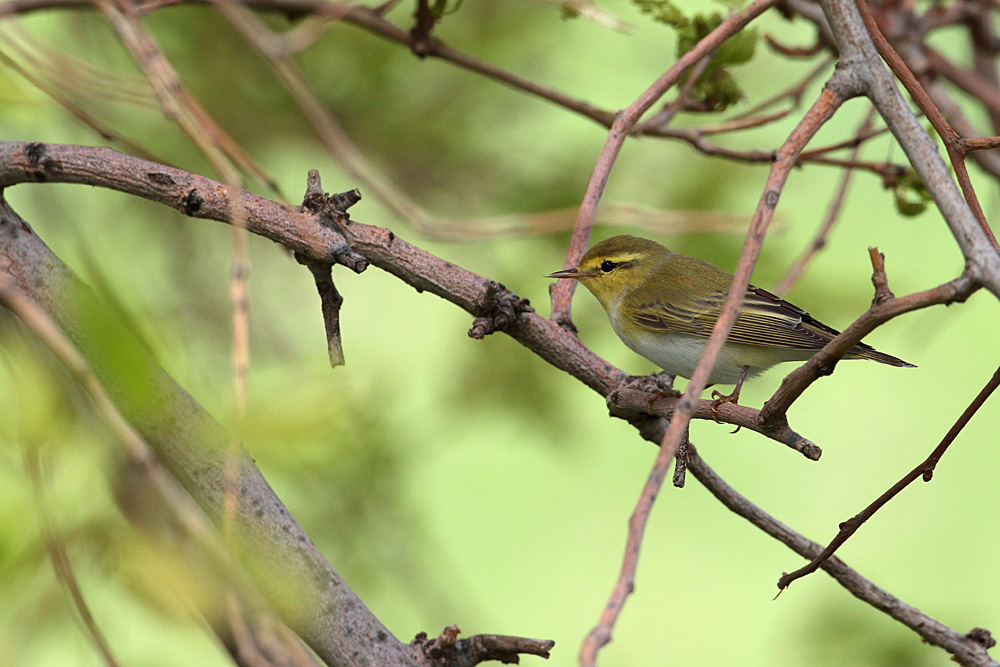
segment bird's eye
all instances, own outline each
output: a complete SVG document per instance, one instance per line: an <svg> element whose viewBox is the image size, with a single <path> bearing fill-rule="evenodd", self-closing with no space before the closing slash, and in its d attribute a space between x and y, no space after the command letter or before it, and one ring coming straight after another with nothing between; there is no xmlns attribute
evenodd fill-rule
<svg viewBox="0 0 1000 667"><path fill-rule="evenodd" d="M606 260L601 263L600 268L602 272L608 273L614 270L618 265L618 263L608 260Z"/></svg>

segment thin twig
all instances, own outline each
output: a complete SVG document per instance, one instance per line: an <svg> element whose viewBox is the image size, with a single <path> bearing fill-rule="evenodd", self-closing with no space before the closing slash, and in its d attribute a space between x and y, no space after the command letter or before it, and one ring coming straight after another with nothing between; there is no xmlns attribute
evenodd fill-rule
<svg viewBox="0 0 1000 667"><path fill-rule="evenodd" d="M740 113L730 118L731 121L756 115L782 101L789 98L792 102L792 108L796 108L800 105L802 97L809 86L825 71L830 68L834 61L833 58L828 57L811 70L801 79L786 89Z"/></svg>
<svg viewBox="0 0 1000 667"><path fill-rule="evenodd" d="M276 182L255 164L234 141L225 134L183 86L179 76L159 47L153 35L142 21L136 5L130 0L96 0L98 4L142 70L156 93L166 117L175 120L210 162L231 192L233 245L230 286L232 338L232 379L235 412L237 423L242 423L246 414L246 399L248 390L249 342L249 303L247 285L249 270L246 223L243 214L241 179L231 160L238 163L280 195ZM241 446L234 432L231 436L225 476L225 495L223 505L223 526L226 537L232 537L237 509L238 458Z"/></svg>
<svg viewBox="0 0 1000 667"><path fill-rule="evenodd" d="M695 128L700 135L706 136L725 133L742 131L748 129L760 127L779 121L786 117L791 113L792 109L790 108L767 115L757 116L745 116L738 118L734 118L724 122L713 125L705 125Z"/></svg>
<svg viewBox="0 0 1000 667"><path fill-rule="evenodd" d="M647 120L636 124L634 131L638 134L642 134L647 130L658 130L668 126L675 117L685 106L694 87L710 63L714 53L709 52L697 63L688 75L675 99L664 106L662 110Z"/></svg>
<svg viewBox="0 0 1000 667"><path fill-rule="evenodd" d="M818 378L832 373L837 362L866 335L880 325L899 315L926 307L963 301L980 286L967 272L957 278L931 289L901 297L889 299L872 305L869 309L801 366L786 376L779 388L761 409L761 420L766 425L773 419L783 420L791 404Z"/></svg>
<svg viewBox="0 0 1000 667"><path fill-rule="evenodd" d="M152 34L142 21L132 0L95 0L142 70L157 96L166 117L176 122L207 158L225 182L237 184L241 181L230 163L230 159L278 195L282 196L275 180L256 164L212 119L183 86L180 77L163 53Z"/></svg>
<svg viewBox="0 0 1000 667"><path fill-rule="evenodd" d="M937 463L957 436L1000 384L1000 366L991 378L950 429L938 445L927 458L886 491L862 511L840 525L840 531L821 553L806 565L790 573L784 573L780 578L777 585L780 590L784 590L794 581L815 571L826 561L869 519L881 508L917 478L922 477L925 482L930 481Z"/></svg>
<svg viewBox="0 0 1000 667"><path fill-rule="evenodd" d="M49 96L75 118L88 127L105 140L111 141L124 147L137 156L149 160L164 163L162 159L154 155L144 148L105 125L45 80L33 74L0 49L0 62L19 74L32 85Z"/></svg>
<svg viewBox="0 0 1000 667"><path fill-rule="evenodd" d="M987 651L989 641L981 641L976 633L963 634L953 630L939 621L891 594L862 576L835 555L821 564L821 568L852 595L911 629L927 643L941 647L953 655L956 661L967 667L997 667L998 663L991 659ZM726 483L699 455L693 445L688 445L688 469L708 491L726 507L803 557L812 558L822 550L822 546L790 528L751 502Z"/></svg>

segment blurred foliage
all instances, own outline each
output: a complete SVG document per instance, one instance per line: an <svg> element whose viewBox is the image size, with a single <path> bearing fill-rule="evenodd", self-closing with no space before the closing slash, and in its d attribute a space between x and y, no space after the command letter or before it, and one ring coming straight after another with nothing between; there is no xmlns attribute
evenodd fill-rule
<svg viewBox="0 0 1000 667"><path fill-rule="evenodd" d="M705 110L718 112L726 109L740 100L743 94L738 83L726 67L744 64L752 59L758 38L756 29L748 28L724 41L712 54L707 65L692 89L692 97L703 104ZM721 24L724 18L720 13L685 15L678 6L669 0L633 0L639 9L656 21L675 28L678 36L677 49L678 58L687 53L702 39ZM684 75L682 81L689 79L689 74Z"/></svg>
<svg viewBox="0 0 1000 667"><path fill-rule="evenodd" d="M669 0L633 0L635 4L643 13L648 15L654 20L678 28L684 28L690 25L690 20L681 10L677 5Z"/></svg>
<svg viewBox="0 0 1000 667"><path fill-rule="evenodd" d="M274 243L254 238L250 245L251 368L248 416L241 428L231 414L229 281L231 230L120 194L77 186L22 185L4 194L47 243L105 299L183 387L240 436L275 490L348 582L401 640L457 622L465 633L496 632L554 638L553 665L569 665L605 601L620 560L626 522L655 451L619 420L608 419L603 399L500 334L476 343L465 336L472 317L373 268L358 277L338 268L347 367L329 370L318 301L311 277ZM219 649L156 581L177 581L189 567L128 526L112 500L120 465L117 446L48 354L8 333L18 327L0 312L0 404L7 409L0 430L0 665L100 665L47 561L36 504L22 461L25 446L38 449L51 512L100 625L128 665L227 664ZM294 61L364 156L424 207L445 218L563 209L578 202L607 132L592 121L348 25L330 24ZM665 489L650 526L636 593L607 653L608 665L659 665L665 644L680 664L940 664L947 656L847 596L819 573L772 602L774 579L800 560L739 520L690 481L685 490ZM822 463L808 463L756 435L696 422L690 431L701 452L732 484L798 530L820 540L909 468L960 413L1000 356L990 299L977 296L967 304L915 314L877 331L869 342L920 365L912 372L847 362L796 404L793 426L825 448ZM457 49L604 108L621 109L722 19L714 0L600 4L634 27L628 34L588 21L565 22L550 3L466 1L432 33ZM905 494L854 539L843 556L872 578L957 629L1000 626L994 559L998 538L981 530L982 513L995 492L987 451L977 448L997 427L997 411L979 414L930 483ZM306 170L319 168L328 191L356 186L321 144L257 51L209 7L181 5L153 11L145 18L186 85L212 115L279 183L293 204L304 190ZM889 193L876 178L859 172L836 230L790 298L832 326L843 327L866 308L871 296L868 244L886 252L891 285L901 295L953 278L963 261L936 215L901 221L895 212L925 202L921 184L907 179ZM6 26L0 49L18 44L49 57L43 70L59 72L73 101L165 161L211 177L206 161L161 113L142 76L98 12L47 10ZM719 210L750 219L767 167L710 159L676 143L648 138L625 145L604 198L653 208ZM548 273L562 266L568 236L447 243L421 237L366 191L351 217L384 226L442 258L508 285L546 314ZM718 48L695 90L713 110L760 102L816 65L814 61L789 62L755 46L758 33L802 43L802 24L770 17ZM753 282L769 288L808 243L821 220L839 172L810 164L791 176ZM6 138L94 144L102 140L8 69L0 69L0 128ZM654 369L619 344L596 302L583 293L573 311L583 341L609 362L636 374ZM675 250L733 268L743 236L688 233L661 238ZM736 149L774 149L797 122L794 112L782 122L718 140ZM816 139L839 141L853 132L866 111L852 101ZM780 382L777 371L744 388L744 403L758 406ZM405 30L412 25L413 2L397 4L386 16ZM303 18L274 14L263 17L278 32L301 29ZM884 159L894 145L888 137L863 146L864 159ZM595 228L594 239L624 231L653 236L639 228ZM118 338L101 335L106 356L114 357ZM675 26L666 32L643 11ZM683 114L679 126L703 121Z"/></svg>
<svg viewBox="0 0 1000 667"><path fill-rule="evenodd" d="M722 111L738 101L743 95L742 91L732 75L726 68L730 66L745 64L752 59L758 38L754 28L747 28L725 41L714 51L707 66L692 90L693 96L704 104L709 111ZM724 18L721 14L715 13L709 16L697 15L678 31L678 56L691 50L702 39L721 24Z"/></svg>
<svg viewBox="0 0 1000 667"><path fill-rule="evenodd" d="M932 197L921 179L913 169L907 169L902 176L896 179L892 190L897 211L902 215L912 217L923 213L932 201Z"/></svg>

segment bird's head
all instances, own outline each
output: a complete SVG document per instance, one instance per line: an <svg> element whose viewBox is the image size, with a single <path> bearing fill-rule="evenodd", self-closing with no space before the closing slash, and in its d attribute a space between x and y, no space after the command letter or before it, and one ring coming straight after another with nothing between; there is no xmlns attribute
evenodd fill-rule
<svg viewBox="0 0 1000 667"><path fill-rule="evenodd" d="M656 272L662 261L672 254L668 249L655 241L627 235L619 235L607 239L596 244L587 251L577 267L552 273L547 277L576 279L592 292L605 308L645 281Z"/></svg>

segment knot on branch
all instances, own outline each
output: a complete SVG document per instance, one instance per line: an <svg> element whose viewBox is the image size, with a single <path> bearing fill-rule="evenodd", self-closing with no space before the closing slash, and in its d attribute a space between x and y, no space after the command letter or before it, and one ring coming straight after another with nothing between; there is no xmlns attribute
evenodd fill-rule
<svg viewBox="0 0 1000 667"><path fill-rule="evenodd" d="M24 151L28 162L28 167L27 172L32 179L39 182L43 182L47 181L50 175L55 176L61 174L63 170L62 165L58 160L48 154L48 145L38 142L34 142L25 145Z"/></svg>
<svg viewBox="0 0 1000 667"><path fill-rule="evenodd" d="M477 310L481 313L474 321L468 333L471 338L481 339L492 333L505 330L521 313L534 312L528 299L522 299L501 284L490 280Z"/></svg>
<svg viewBox="0 0 1000 667"><path fill-rule="evenodd" d="M303 208L327 221L343 225L349 224L349 215L346 210L362 199L359 190L355 189L346 192L330 195L323 190L318 170L313 169L308 171L307 182L307 188L302 204Z"/></svg>
<svg viewBox="0 0 1000 667"><path fill-rule="evenodd" d="M971 630L965 636L969 639L981 645L986 649L989 649L996 645L996 641L992 636L990 631L984 628L976 627Z"/></svg>
<svg viewBox="0 0 1000 667"><path fill-rule="evenodd" d="M351 223L347 209L362 199L359 190L355 189L343 193L329 194L323 190L318 170L313 169L308 172L306 192L301 207L306 211L314 215L324 226L337 232L343 237L343 230ZM368 262L364 257L352 250L345 239L342 243L336 244L330 252L330 259L349 268L359 274L367 268Z"/></svg>
<svg viewBox="0 0 1000 667"><path fill-rule="evenodd" d="M568 316L564 317L560 316L555 318L555 323L561 328L576 336L580 332L576 326Z"/></svg>
<svg viewBox="0 0 1000 667"><path fill-rule="evenodd" d="M551 640L542 640L502 635L476 635L463 640L456 640L460 631L455 624L445 628L439 636L430 642L425 632L419 633L410 645L420 649L433 664L444 666L471 666L488 661L498 661L504 664L519 664L519 654L536 655L547 659L555 642Z"/></svg>

